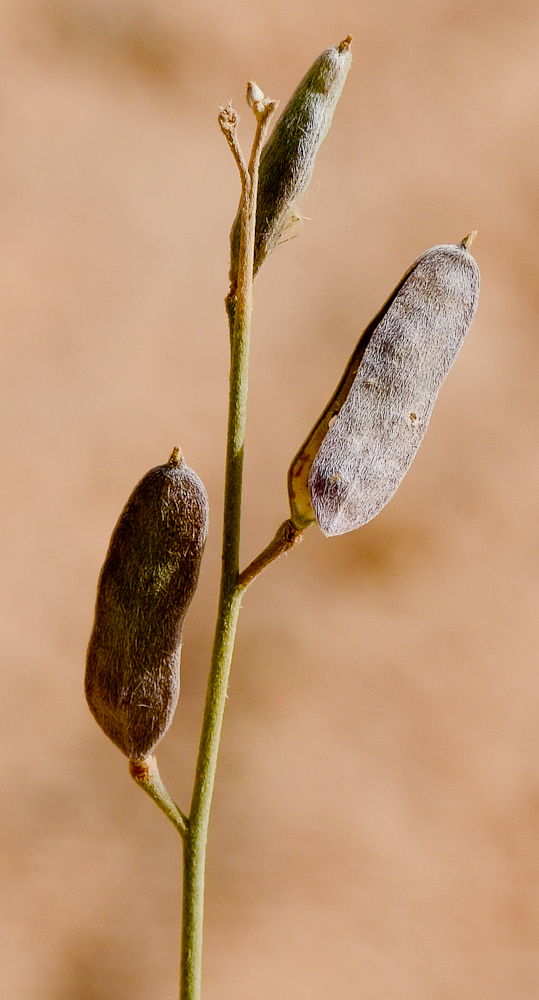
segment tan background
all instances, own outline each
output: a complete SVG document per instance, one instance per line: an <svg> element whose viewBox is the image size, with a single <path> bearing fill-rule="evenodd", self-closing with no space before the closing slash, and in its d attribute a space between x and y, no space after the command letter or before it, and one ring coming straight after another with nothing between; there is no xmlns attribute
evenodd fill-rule
<svg viewBox="0 0 539 1000"><path fill-rule="evenodd" d="M535 0L383 0L377 5L296 1L186 3L150 0L3 0L0 10L0 204L2 512L2 881L0 997L12 1000L172 1000L177 994L180 846L173 829L128 778L125 761L94 724L82 697L82 677L97 577L116 518L136 481L179 443L211 494L212 529L199 590L186 626L180 710L158 754L164 779L187 810L216 602L227 384L226 281L228 231L238 203L238 176L216 123L216 107L233 97L243 116L242 137L247 145L253 130L241 96L249 76L284 102L319 51L353 32L355 61L306 201L304 233L276 251L257 281L246 483L244 560L264 546L287 513L285 478L290 459L332 391L359 334L411 261L426 248L480 230L474 251L483 273L482 299L472 332L441 394L426 440L401 490L379 517L359 532L327 541L313 527L298 550L268 570L244 601L213 814L209 860L204 1000L535 1000L539 995L539 516L539 143L539 8Z"/></svg>

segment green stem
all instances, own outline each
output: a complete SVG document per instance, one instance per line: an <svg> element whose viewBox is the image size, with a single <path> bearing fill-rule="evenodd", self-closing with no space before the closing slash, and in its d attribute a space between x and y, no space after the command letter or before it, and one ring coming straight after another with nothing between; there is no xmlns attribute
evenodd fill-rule
<svg viewBox="0 0 539 1000"><path fill-rule="evenodd" d="M187 819L171 797L161 779L155 757L151 756L141 763L130 761L129 767L131 776L137 783L157 804L178 830L183 838L187 835L188 824Z"/></svg>
<svg viewBox="0 0 539 1000"><path fill-rule="evenodd" d="M245 590L262 571L268 565L278 557L289 550L302 540L303 534L303 529L297 527L292 520L288 518L278 529L273 539L269 544L241 573L238 579L238 586Z"/></svg>
<svg viewBox="0 0 539 1000"><path fill-rule="evenodd" d="M237 623L244 586L238 585L243 464L248 384L249 346L252 306L252 289L258 167L262 143L276 102L269 102L262 108L253 107L257 118L257 126L249 168L246 168L236 137L237 116L231 107L221 109L219 122L238 164L242 182L242 225L239 266L231 350L230 388L226 462L221 586L215 635L188 829L185 837L180 988L180 1000L200 1000L204 903L205 866L208 828L220 739Z"/></svg>
<svg viewBox="0 0 539 1000"><path fill-rule="evenodd" d="M201 987L201 974L206 854L207 836L220 739L237 623L240 609L242 592L237 588L232 588L231 592L222 591L204 717L204 721L197 765L188 833L184 841L184 869L180 993L181 1000L199 1000Z"/></svg>

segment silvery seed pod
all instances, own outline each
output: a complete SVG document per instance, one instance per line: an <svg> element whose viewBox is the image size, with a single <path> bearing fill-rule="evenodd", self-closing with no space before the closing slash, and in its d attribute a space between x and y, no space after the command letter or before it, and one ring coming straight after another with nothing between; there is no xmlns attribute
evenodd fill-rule
<svg viewBox="0 0 539 1000"><path fill-rule="evenodd" d="M295 206L311 180L317 152L330 127L335 108L342 91L352 60L350 48L352 37L348 36L343 42L322 52L299 85L278 120L261 154L257 202L254 269L255 276L268 254L276 247L282 233L295 215ZM231 231L231 254L230 281L235 286L237 275L241 220L241 203Z"/></svg>
<svg viewBox="0 0 539 1000"><path fill-rule="evenodd" d="M475 236L474 232L457 245L441 245L428 250L415 261L362 336L332 399L293 461L289 471L288 484L292 520L299 528L317 522L326 537L354 530L375 517L394 494L410 466L424 436L440 388L456 358L477 309L480 281L479 269L468 249Z"/></svg>
<svg viewBox="0 0 539 1000"><path fill-rule="evenodd" d="M150 470L134 489L113 532L108 551L99 579L94 624L88 648L85 689L90 710L105 733L131 761L141 762L149 756L170 725L179 696L181 643L184 620L196 588L208 527L208 498L202 482L175 449L169 462Z"/></svg>

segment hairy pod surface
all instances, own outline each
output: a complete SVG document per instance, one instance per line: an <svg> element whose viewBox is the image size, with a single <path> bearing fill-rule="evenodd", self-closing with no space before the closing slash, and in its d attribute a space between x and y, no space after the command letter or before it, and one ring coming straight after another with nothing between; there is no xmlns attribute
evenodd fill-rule
<svg viewBox="0 0 539 1000"><path fill-rule="evenodd" d="M392 497L409 468L426 431L438 392L457 356L477 309L480 281L478 265L467 249L475 236L473 232L461 244L436 246L425 252L412 265L360 339L337 390L292 463L288 479L292 521L300 527L317 522L326 537L354 530L374 518Z"/></svg>
<svg viewBox="0 0 539 1000"><path fill-rule="evenodd" d="M151 469L137 485L124 508L112 535L107 555L99 578L94 624L88 648L85 684L86 697L92 714L106 734L131 761L140 762L149 756L170 725L179 696L181 643L184 619L196 589L208 527L208 499L204 485L175 450L168 463Z"/></svg>
<svg viewBox="0 0 539 1000"><path fill-rule="evenodd" d="M350 35L340 45L331 47L321 53L298 86L277 122L270 137L262 151L259 170L256 222L254 268L255 276L268 254L275 248L283 231L294 215L294 207L311 180L317 152L328 131L352 61L350 46L352 39ZM241 204L231 230L231 255L230 280L234 284L237 279L241 218Z"/></svg>

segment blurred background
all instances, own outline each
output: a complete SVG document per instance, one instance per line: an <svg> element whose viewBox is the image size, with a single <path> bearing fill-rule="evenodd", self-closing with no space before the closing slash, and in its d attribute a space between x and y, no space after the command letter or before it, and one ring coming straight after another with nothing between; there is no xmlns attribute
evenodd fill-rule
<svg viewBox="0 0 539 1000"><path fill-rule="evenodd" d="M117 516L138 479L179 445L209 489L212 527L197 595L186 624L179 711L157 754L163 779L187 812L217 600L229 344L223 302L227 290L228 236L240 193L236 169L216 121L217 107L232 98L242 114L241 139L247 149L254 129L242 96L249 77L284 104L319 51L353 33L354 63L303 207L305 229L269 258L256 282L243 544L243 564L264 547L287 514L286 473L291 459L333 391L360 333L415 257L429 247L480 230L473 250L484 276L478 318L440 396L425 442L396 497L373 522L357 532L326 541L313 526L301 546L269 568L245 597L231 682L210 836L203 1000L508 1000L535 1000L539 994L539 549L538 236L539 7L531 0L382 0L378 5L314 0L182 4L163 0L3 0L0 10L0 158L2 654L1 1000L171 1000L177 996L181 855L177 833L129 778L125 759L99 730L83 702L83 672L98 575Z"/></svg>

